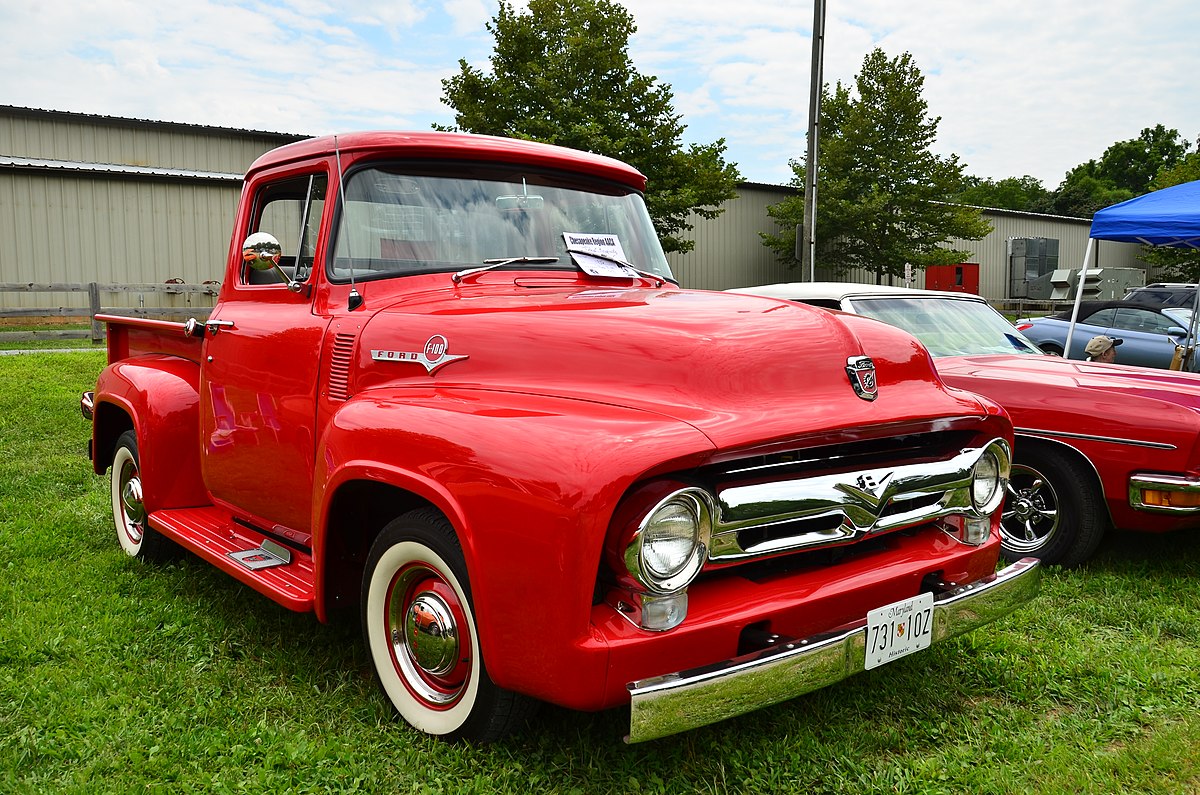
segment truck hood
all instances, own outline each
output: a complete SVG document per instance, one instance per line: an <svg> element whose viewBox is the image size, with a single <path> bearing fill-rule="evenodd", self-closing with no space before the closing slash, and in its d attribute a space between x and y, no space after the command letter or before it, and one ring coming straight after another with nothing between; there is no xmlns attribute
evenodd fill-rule
<svg viewBox="0 0 1200 795"><path fill-rule="evenodd" d="M942 384L924 347L908 334L875 321L752 296L672 289L523 286L519 280L505 284L475 284L409 296L376 313L362 329L354 348L358 366L351 392L401 386L499 390L608 403L665 415L696 426L719 447L741 447L840 431L868 437L896 431L895 424L929 427L948 418L998 413L993 406ZM846 367L848 358L863 355L873 358L879 397L870 401L857 396ZM333 331L349 326L340 320Z"/></svg>

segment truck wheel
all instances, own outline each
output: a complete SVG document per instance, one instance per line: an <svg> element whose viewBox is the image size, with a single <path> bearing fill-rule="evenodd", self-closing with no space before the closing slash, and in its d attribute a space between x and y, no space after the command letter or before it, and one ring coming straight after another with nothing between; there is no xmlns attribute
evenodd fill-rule
<svg viewBox="0 0 1200 795"><path fill-rule="evenodd" d="M1002 555L1011 562L1024 557L1035 557L1047 564L1057 564L1067 567L1078 565L1090 557L1102 539L1107 523L1103 510L1103 501L1094 478L1083 466L1069 456L1051 448L1038 448L1032 454L1018 455L1013 466L1001 518Z"/></svg>
<svg viewBox="0 0 1200 795"><path fill-rule="evenodd" d="M364 638L382 689L400 715L415 728L449 741L490 742L501 737L527 716L532 703L529 699L496 686L489 678L481 654L464 558L457 538L447 520L438 511L422 509L407 514L387 525L372 545L364 574L361 604Z"/></svg>
<svg viewBox="0 0 1200 795"><path fill-rule="evenodd" d="M111 476L111 501L116 533L121 546L129 556L149 561L160 561L171 557L175 549L169 540L152 529L147 525L140 474L137 440L134 431L126 431L118 438L112 461Z"/></svg>

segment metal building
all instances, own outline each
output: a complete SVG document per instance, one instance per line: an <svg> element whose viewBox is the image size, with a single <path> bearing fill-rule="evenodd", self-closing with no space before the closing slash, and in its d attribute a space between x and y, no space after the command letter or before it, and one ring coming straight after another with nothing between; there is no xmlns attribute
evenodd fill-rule
<svg viewBox="0 0 1200 795"><path fill-rule="evenodd" d="M724 289L790 281L806 281L808 275L778 262L771 251L762 245L760 233L779 234L779 229L767 214L767 207L795 194L794 187L744 183L738 187L738 197L723 204L725 212L713 222L693 217L694 230L683 237L697 241L693 253L667 255L674 272L681 277L686 286L704 289ZM965 264L978 267L978 293L990 300L1042 296L1022 295L1013 286L1013 273L1027 267L1015 253L1014 242L1031 240L1052 242L1058 259L1041 263L1048 269L1081 269L1089 236L1091 220L997 209L980 208L993 231L979 241L952 239L949 244L956 249L970 252ZM1144 280L1147 265L1136 259L1141 246L1109 241L1097 241L1090 268L1133 270L1138 281ZM818 266L815 273L818 280L875 283L875 273L861 269L839 277ZM916 272L911 287L926 287L925 273Z"/></svg>
<svg viewBox="0 0 1200 795"><path fill-rule="evenodd" d="M0 282L42 284L104 283L109 284L164 283L175 279L192 285L221 279L230 244L230 230L245 168L262 152L305 136L229 129L0 106ZM0 306L78 306L80 297L57 293L22 294L0 292ZM118 306L149 300L186 301L188 296L113 296L105 303Z"/></svg>
<svg viewBox="0 0 1200 795"><path fill-rule="evenodd" d="M245 169L264 151L307 136L0 106L0 284L63 284L97 282L109 284L159 284L175 280L194 285L221 279L229 248L229 235ZM713 221L693 217L695 250L667 256L684 287L722 289L804 279L797 269L778 263L759 235L778 231L766 208L793 194L794 188L742 182L736 198L723 203L724 213ZM954 241L955 247L971 252L970 265L978 265L980 293L992 300L1011 296L1013 268L1030 264L1014 262L1013 240L1055 240L1059 268L1078 268L1082 263L1090 221L1000 210L983 211L994 231L981 241ZM1105 242L1099 245L1098 265L1105 268L1138 268L1136 245ZM79 300L70 296L0 292L0 307L65 306ZM175 306L191 297L131 295L115 295L106 305L137 306L153 300ZM856 273L838 280L875 281L872 273ZM925 278L918 274L913 286L924 286Z"/></svg>

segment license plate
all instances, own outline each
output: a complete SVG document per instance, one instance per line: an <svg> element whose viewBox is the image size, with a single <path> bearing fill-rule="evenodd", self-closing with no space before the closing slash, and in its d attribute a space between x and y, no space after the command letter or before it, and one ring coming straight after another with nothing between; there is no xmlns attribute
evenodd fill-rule
<svg viewBox="0 0 1200 795"><path fill-rule="evenodd" d="M867 615L865 669L869 670L928 647L932 638L932 619L934 604L933 593L926 593L912 598L899 601L871 611Z"/></svg>

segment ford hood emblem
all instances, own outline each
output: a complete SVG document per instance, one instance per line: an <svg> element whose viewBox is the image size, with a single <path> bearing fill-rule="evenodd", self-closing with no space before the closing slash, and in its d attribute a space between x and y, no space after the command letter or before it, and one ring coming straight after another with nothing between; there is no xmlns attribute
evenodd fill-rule
<svg viewBox="0 0 1200 795"><path fill-rule="evenodd" d="M860 398L870 401L876 399L878 392L875 365L870 357L862 356L855 356L847 359L846 371L854 391Z"/></svg>

